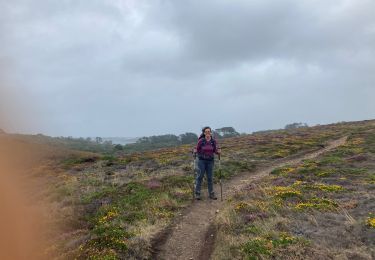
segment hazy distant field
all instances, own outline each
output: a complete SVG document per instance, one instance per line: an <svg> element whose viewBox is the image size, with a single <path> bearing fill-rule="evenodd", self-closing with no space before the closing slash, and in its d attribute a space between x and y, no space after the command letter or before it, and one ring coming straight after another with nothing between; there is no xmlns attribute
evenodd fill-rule
<svg viewBox="0 0 375 260"><path fill-rule="evenodd" d="M103 140L104 141L112 141L113 144L117 144L124 145L132 143L135 143L138 139L139 138L122 137L106 137L102 138Z"/></svg>

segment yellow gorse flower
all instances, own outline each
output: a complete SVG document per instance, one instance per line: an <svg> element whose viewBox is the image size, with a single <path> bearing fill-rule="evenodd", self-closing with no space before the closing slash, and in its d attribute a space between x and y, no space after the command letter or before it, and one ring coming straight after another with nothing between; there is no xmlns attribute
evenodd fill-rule
<svg viewBox="0 0 375 260"><path fill-rule="evenodd" d="M300 196L301 194L301 192L297 190L296 190L292 187L276 186L273 188L275 192L274 195L278 197L296 196Z"/></svg>
<svg viewBox="0 0 375 260"><path fill-rule="evenodd" d="M118 216L118 213L115 211L108 211L107 214L99 219L99 223L103 224L103 223L107 222L107 221L112 219L117 216Z"/></svg>
<svg viewBox="0 0 375 260"><path fill-rule="evenodd" d="M248 204L244 202L241 202L237 204L235 208L236 210L240 210L245 208L249 206Z"/></svg>
<svg viewBox="0 0 375 260"><path fill-rule="evenodd" d="M286 167L282 169L281 172L283 174L287 174L295 170L295 169L290 167Z"/></svg>
<svg viewBox="0 0 375 260"><path fill-rule="evenodd" d="M344 188L342 186L338 185L332 185L320 184L316 184L311 187L324 191L342 191Z"/></svg>
<svg viewBox="0 0 375 260"><path fill-rule="evenodd" d="M367 225L373 228L375 228L375 217L371 218L370 216L367 220Z"/></svg>

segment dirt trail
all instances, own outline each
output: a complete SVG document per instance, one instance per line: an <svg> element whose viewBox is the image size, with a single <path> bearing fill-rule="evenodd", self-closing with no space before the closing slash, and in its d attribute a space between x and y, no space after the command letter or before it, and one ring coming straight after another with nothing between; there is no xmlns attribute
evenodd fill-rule
<svg viewBox="0 0 375 260"><path fill-rule="evenodd" d="M209 259L215 237L214 230L212 224L213 219L215 218L216 210L220 210L225 205L225 201L220 202L220 187L216 184L214 188L219 198L215 201L211 200L204 196L202 201L198 201L192 204L171 228L173 228L165 235L169 235L155 248L155 257L158 259ZM249 174L242 174L231 179L223 184L223 200L230 197L231 194L254 181L256 179L266 176L275 168L287 165L294 165L300 163L302 160L314 158L345 143L348 137L346 136L339 139L332 141L325 147L319 150L294 158L276 162L267 167ZM202 191L205 189L202 185Z"/></svg>

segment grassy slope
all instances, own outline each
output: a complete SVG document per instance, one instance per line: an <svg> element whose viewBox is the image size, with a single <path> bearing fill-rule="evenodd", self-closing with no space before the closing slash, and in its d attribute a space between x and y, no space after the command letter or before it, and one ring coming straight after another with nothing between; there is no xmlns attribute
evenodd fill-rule
<svg viewBox="0 0 375 260"><path fill-rule="evenodd" d="M286 259L375 259L375 253L375 174L375 126L372 122L368 124L352 128L347 144L312 161L305 161L302 165L285 167L274 170L270 176L255 183L249 190L245 190L234 196L224 212L219 216L217 223L218 231L218 238L212 259L269 259L273 258Z"/></svg>
<svg viewBox="0 0 375 260"><path fill-rule="evenodd" d="M33 167L32 170L36 175L43 176L43 172L56 173L58 181L51 182L41 197L53 207L54 219L50 229L50 247L46 248L44 254L49 257L107 259L142 257L146 258L150 256L150 242L153 236L170 223L174 216L191 203L192 163L189 144L175 148L169 148L115 157L80 153L67 156L55 156L52 163ZM299 153L319 149L326 141L347 134L360 132L375 122L371 121L329 125L300 129L293 131L281 131L237 137L223 140L221 144L223 152L222 164L224 177L228 178L241 172L250 172L260 166L264 166L275 160ZM225 223L219 223L224 231L220 239L223 243L238 231L238 229L231 229L232 225L245 227L248 223L242 222L242 213L234 210L238 205L238 198L234 198L233 203L227 206L231 217L226 219ZM243 243L231 244L233 256L251 256L251 250L245 254L243 248L256 235L247 231L243 235ZM269 196L274 196L274 189L267 190L268 184L264 185L257 199L261 200ZM267 181L280 183L273 186L283 186L285 175L282 170L280 174L275 173L275 179ZM282 237L274 243L295 245L295 243L290 243ZM263 254L257 252L254 256L268 256L274 253L273 249ZM265 219L271 220L271 213L281 215L272 209ZM305 188L301 182L299 188L315 192L314 188ZM219 250L215 250L215 256L226 256ZM283 194L277 203L284 203ZM276 251L286 248L278 246ZM270 229L278 232L271 224ZM243 194L244 198L250 194ZM304 202L308 203L308 196ZM368 213L362 210L363 215ZM252 198L248 197L250 203Z"/></svg>
<svg viewBox="0 0 375 260"><path fill-rule="evenodd" d="M119 157L110 157L91 163L76 163L69 166L69 180L59 188L68 191L53 198L60 203L68 201L75 206L71 216L64 216L64 220L68 223L65 233L65 241L57 238L54 246L65 253L64 257L93 258L97 257L110 259L136 257L150 257L150 241L155 234L171 222L174 216L191 203L192 165L190 153L191 146L185 145L175 148L167 148ZM222 164L224 177L229 178L233 175L246 171L250 172L275 160L298 153L318 149L329 139L333 139L348 133L359 127L362 123L323 126L292 131L277 131L269 133L244 136L223 140L221 144L224 153Z"/></svg>

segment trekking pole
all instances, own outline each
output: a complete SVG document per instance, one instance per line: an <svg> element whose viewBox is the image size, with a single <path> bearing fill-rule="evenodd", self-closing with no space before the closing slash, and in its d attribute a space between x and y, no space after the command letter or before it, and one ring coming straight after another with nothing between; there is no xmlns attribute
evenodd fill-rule
<svg viewBox="0 0 375 260"><path fill-rule="evenodd" d="M196 153L194 149L192 149L192 153L193 159L192 163L193 169L193 178L194 176L192 191L192 199L194 202L195 198L195 193L196 177Z"/></svg>
<svg viewBox="0 0 375 260"><path fill-rule="evenodd" d="M221 155L219 152L218 156L219 160L219 177L220 189L221 201L223 201L222 190L222 176L221 161Z"/></svg>

